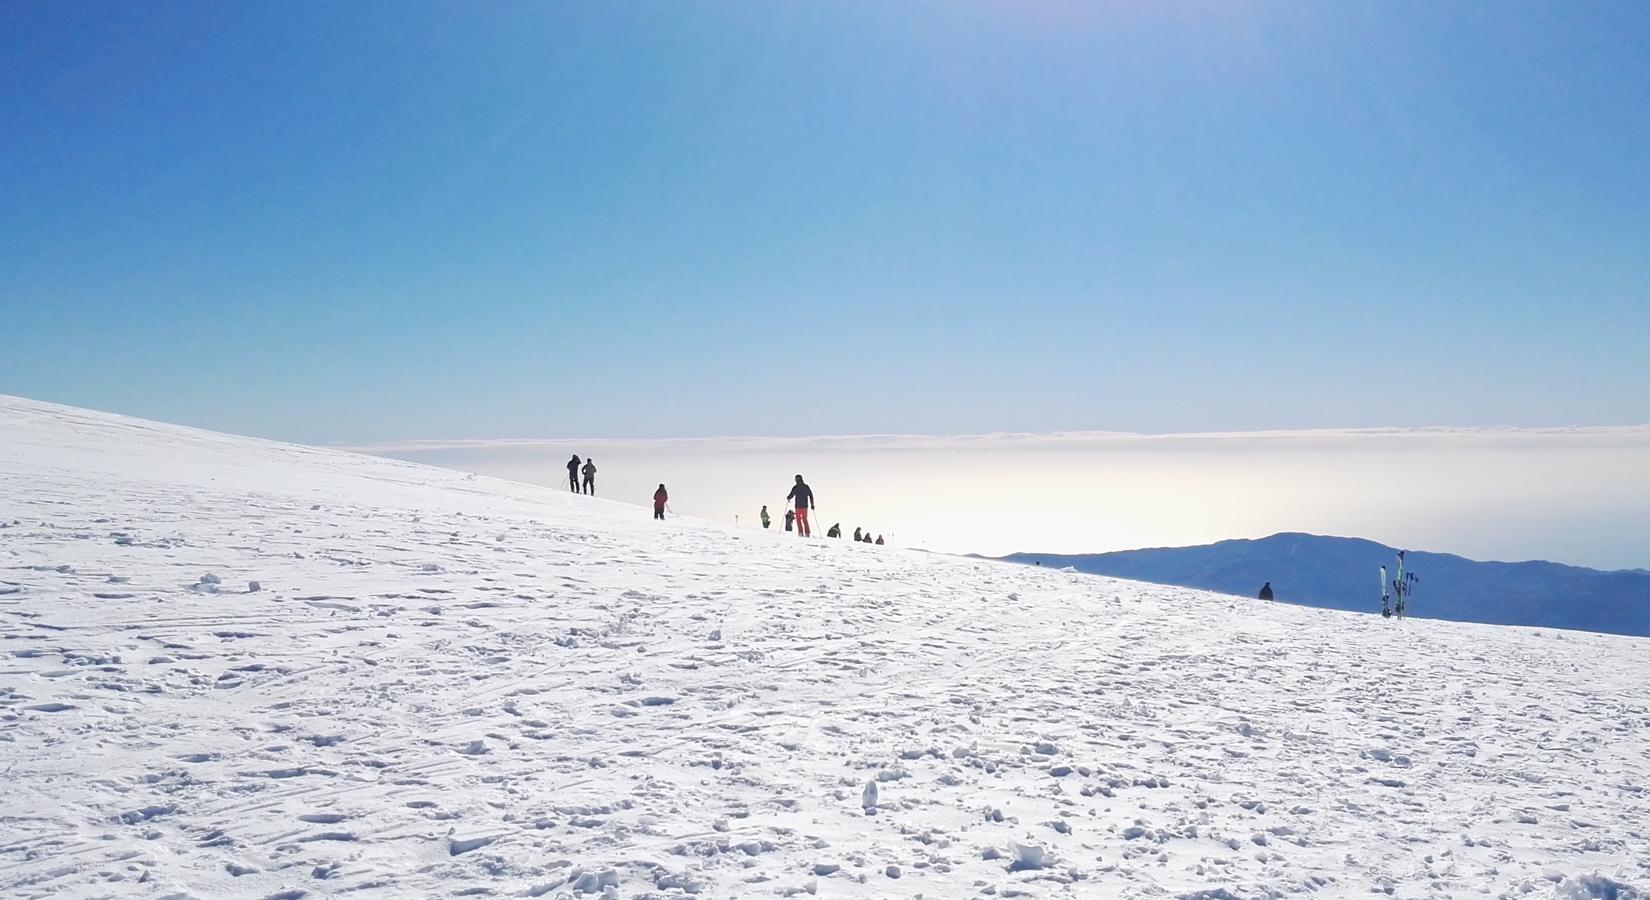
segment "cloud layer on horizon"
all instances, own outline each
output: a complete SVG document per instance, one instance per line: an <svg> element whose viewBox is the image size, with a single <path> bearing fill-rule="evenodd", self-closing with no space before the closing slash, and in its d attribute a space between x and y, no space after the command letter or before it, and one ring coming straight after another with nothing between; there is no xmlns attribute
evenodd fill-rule
<svg viewBox="0 0 1650 900"><path fill-rule="evenodd" d="M836 449L944 449L1002 444L1020 447L1037 444L1070 445L1155 441L1308 440L1365 437L1457 437L1517 439L1555 437L1650 439L1650 424L1613 426L1491 427L1432 426L1416 428L1384 427L1305 429L1220 432L1149 433L1089 431L1035 433L1007 432L956 435L882 434L795 436L739 435L685 438L521 438L429 439L334 445L339 449L380 455L448 450L500 449L552 449L595 446L664 447L765 450L824 445Z"/></svg>
<svg viewBox="0 0 1650 900"><path fill-rule="evenodd" d="M602 494L643 505L658 482L668 482L679 512L748 525L764 503L777 518L793 473L804 473L819 493L822 519L893 535L899 544L952 552L1083 552L1192 544L1289 530L1368 537L1389 544L1495 559L1543 558L1603 568L1650 567L1650 425L1624 427L1360 429L1159 435L1083 433L947 436L893 435L767 438L474 440L406 442L353 449L539 484L565 484L564 461L571 452L598 459Z"/></svg>

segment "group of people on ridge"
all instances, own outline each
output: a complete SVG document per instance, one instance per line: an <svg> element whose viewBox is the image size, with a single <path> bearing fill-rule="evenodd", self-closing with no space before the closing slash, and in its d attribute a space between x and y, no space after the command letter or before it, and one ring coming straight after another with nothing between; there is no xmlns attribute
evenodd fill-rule
<svg viewBox="0 0 1650 900"><path fill-rule="evenodd" d="M582 462L578 455L574 453L566 466L568 473L570 489L575 493L594 495L596 467L592 458ZM582 492L580 479L582 473Z"/></svg>
<svg viewBox="0 0 1650 900"><path fill-rule="evenodd" d="M873 540L869 531L862 532L860 528L856 528L852 539L857 542L870 543L877 545L882 545L886 542L880 534ZM840 526L833 526L832 533L827 534L831 537L841 537Z"/></svg>
<svg viewBox="0 0 1650 900"><path fill-rule="evenodd" d="M786 498L787 504L784 520L785 531L795 531L800 537L811 537L810 513L815 509L815 499L811 488L799 473ZM567 463L569 486L573 492L594 495L596 467L592 459L581 460L575 453ZM664 520L669 497L665 483L660 483L653 496L653 513L656 520ZM881 545L886 543L880 534L873 539L870 532L856 527L853 534L853 541ZM771 517L765 504L761 509L760 519L763 529L771 527ZM841 525L837 523L832 525L825 534L830 538L842 538Z"/></svg>
<svg viewBox="0 0 1650 900"><path fill-rule="evenodd" d="M593 458L582 460L574 453L566 465L570 489L575 493L594 495L596 468ZM668 494L665 485L660 483L654 495L654 518L660 520L665 519L665 511L668 501Z"/></svg>
<svg viewBox="0 0 1650 900"><path fill-rule="evenodd" d="M788 532L794 531L801 537L811 537L810 513L815 509L813 492L801 475L796 475L794 484L786 497L787 507L784 517L784 529ZM855 528L853 541L881 545L886 543L880 535L873 540L869 532ZM764 530L770 528L773 521L765 504L760 510L759 519ZM826 538L842 538L841 523L835 523L826 531Z"/></svg>

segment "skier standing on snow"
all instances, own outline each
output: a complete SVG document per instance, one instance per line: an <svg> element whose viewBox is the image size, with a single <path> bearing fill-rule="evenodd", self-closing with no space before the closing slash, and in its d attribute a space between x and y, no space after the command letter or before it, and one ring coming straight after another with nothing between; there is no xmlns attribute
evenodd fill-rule
<svg viewBox="0 0 1650 900"><path fill-rule="evenodd" d="M595 476L597 471L592 458L586 461L582 469L584 493L594 496Z"/></svg>
<svg viewBox="0 0 1650 900"><path fill-rule="evenodd" d="M799 536L810 537L811 533L809 525L809 511L814 508L814 497L810 487L805 482L802 475L798 474L795 478L795 483L787 496L786 500L794 500L797 529Z"/></svg>
<svg viewBox="0 0 1650 900"><path fill-rule="evenodd" d="M787 508L784 518L784 527L785 531L789 532L793 530L793 524L795 520L795 513L791 510Z"/></svg>
<svg viewBox="0 0 1650 900"><path fill-rule="evenodd" d="M575 453L567 464L570 488L573 492L578 493L580 489L578 480L581 461L580 457Z"/></svg>
<svg viewBox="0 0 1650 900"><path fill-rule="evenodd" d="M761 525L764 529L768 529L770 527L771 521L767 507L764 504L761 509L760 516Z"/></svg>
<svg viewBox="0 0 1650 900"><path fill-rule="evenodd" d="M662 521L665 517L665 508L668 501L668 493L664 484L661 483L653 496L654 508L654 518Z"/></svg>
<svg viewBox="0 0 1650 900"><path fill-rule="evenodd" d="M1265 601L1270 601L1274 599L1273 591L1269 581L1264 583L1258 594L1258 599Z"/></svg>

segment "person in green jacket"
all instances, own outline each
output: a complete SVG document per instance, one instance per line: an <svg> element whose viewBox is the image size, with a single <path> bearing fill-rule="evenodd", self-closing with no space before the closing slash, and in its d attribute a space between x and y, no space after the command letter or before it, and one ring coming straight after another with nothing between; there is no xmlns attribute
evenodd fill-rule
<svg viewBox="0 0 1650 900"><path fill-rule="evenodd" d="M582 469L583 481L583 493L594 495L595 475L597 471L592 458L586 461Z"/></svg>
<svg viewBox="0 0 1650 900"><path fill-rule="evenodd" d="M770 528L771 520L767 507L765 505L761 508L760 517L760 521L763 528L766 529Z"/></svg>

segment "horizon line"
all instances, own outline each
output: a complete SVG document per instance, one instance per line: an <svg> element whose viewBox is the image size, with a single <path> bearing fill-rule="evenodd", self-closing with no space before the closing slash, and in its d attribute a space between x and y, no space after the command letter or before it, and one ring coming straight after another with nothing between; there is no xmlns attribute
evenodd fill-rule
<svg viewBox="0 0 1650 900"><path fill-rule="evenodd" d="M681 437L549 437L414 439L373 442L329 442L314 446L368 453L428 450L560 446L581 442L603 444L706 444L736 442L786 444L817 442L973 441L1090 440L1158 440L1367 437L1484 436L1568 437L1573 436L1650 436L1650 423L1641 424L1568 426L1384 426L1206 431L1143 432L1094 430L1061 430L1045 432L1000 431L948 434L885 432L814 435L781 435L739 434Z"/></svg>

